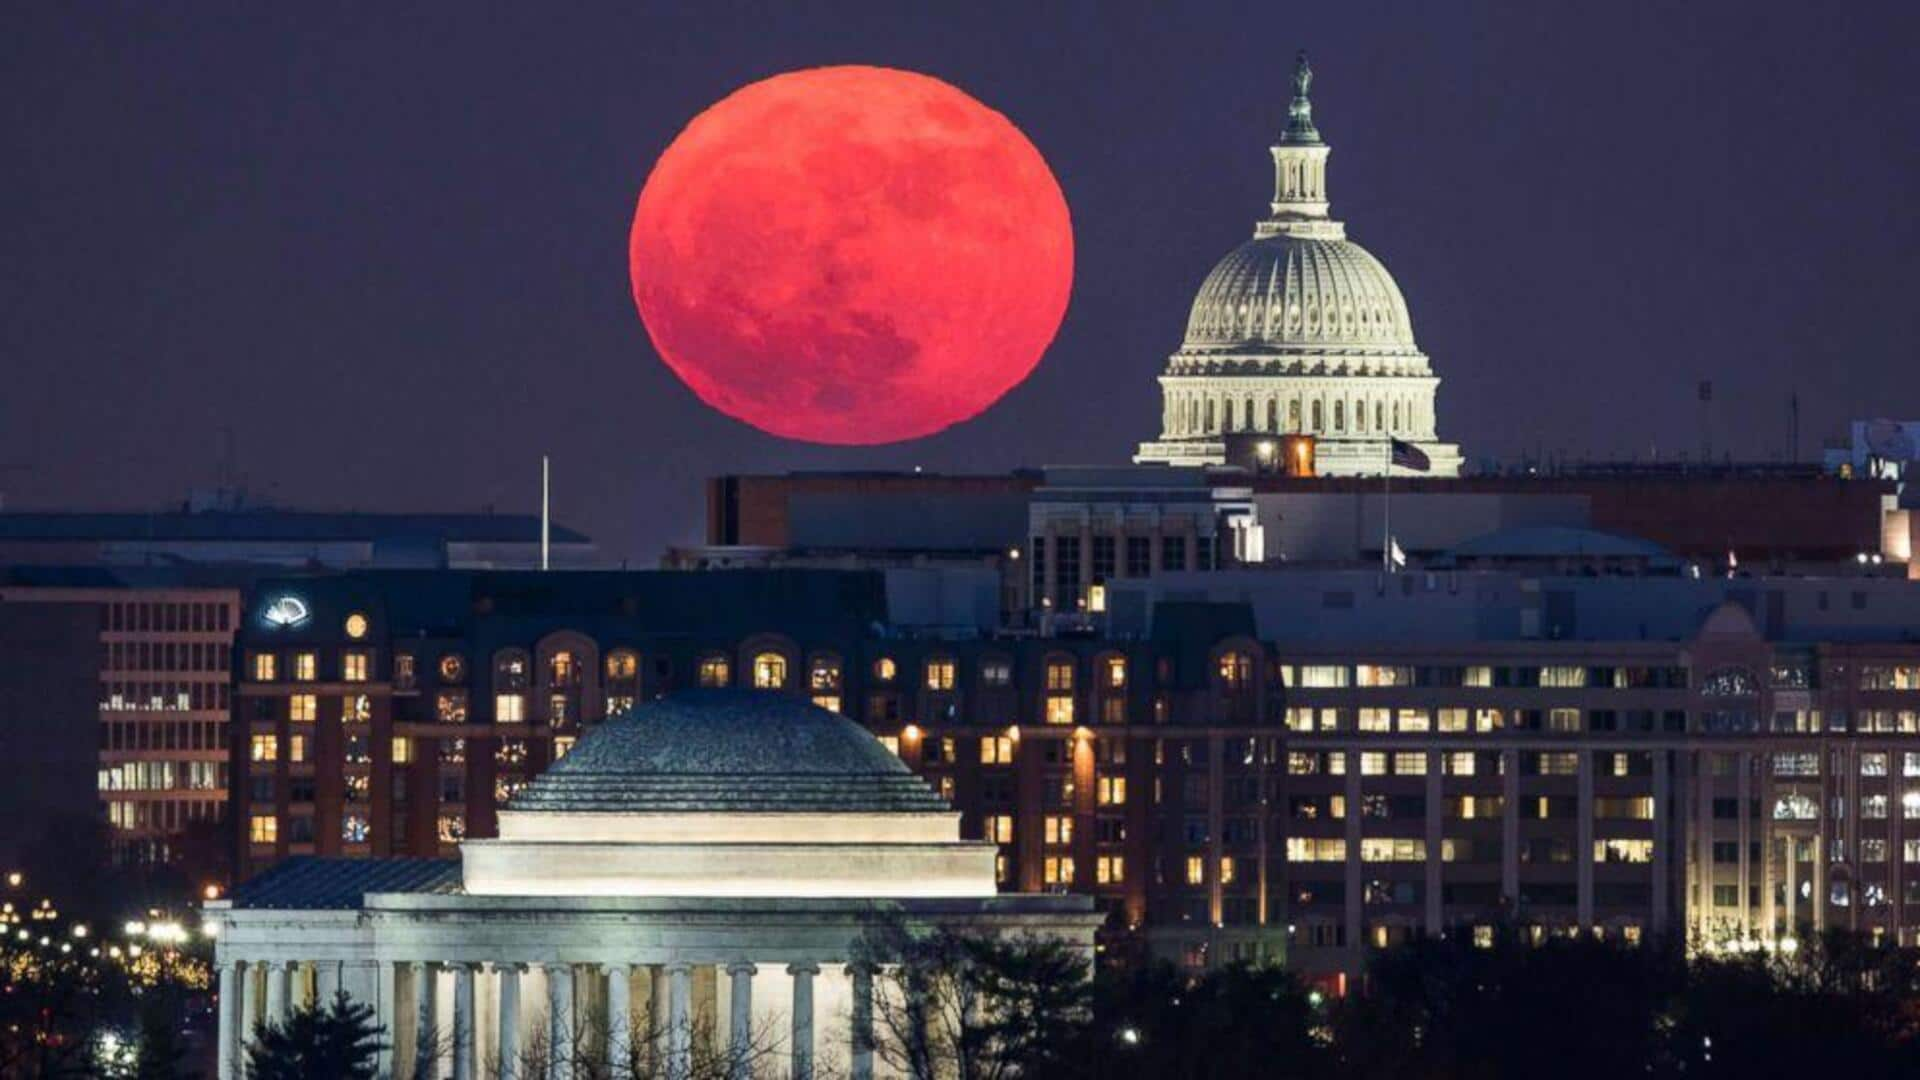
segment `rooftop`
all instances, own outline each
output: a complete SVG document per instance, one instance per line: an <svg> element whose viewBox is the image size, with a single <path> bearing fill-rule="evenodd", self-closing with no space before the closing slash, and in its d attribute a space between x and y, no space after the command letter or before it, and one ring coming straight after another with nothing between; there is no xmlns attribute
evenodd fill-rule
<svg viewBox="0 0 1920 1080"><path fill-rule="evenodd" d="M950 807L868 731L844 717L782 693L712 689L681 692L647 704L590 732L556 764L511 800L507 812L618 813L946 813Z"/></svg>

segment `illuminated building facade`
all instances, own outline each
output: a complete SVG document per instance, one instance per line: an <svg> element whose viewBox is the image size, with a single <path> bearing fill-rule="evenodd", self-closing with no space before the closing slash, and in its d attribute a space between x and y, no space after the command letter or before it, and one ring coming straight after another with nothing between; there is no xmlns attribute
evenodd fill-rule
<svg viewBox="0 0 1920 1080"><path fill-rule="evenodd" d="M1671 578L1464 571L1384 577L1372 572L1223 569L1117 583L1105 611L1053 633L996 635L990 621L960 633L922 603L925 582L891 573L780 571L582 575L353 575L299 584L313 620L297 633L248 617L242 631L234 794L246 873L298 855L450 857L461 838L498 835L501 807L585 731L642 701L689 687L755 687L804 697L862 723L960 811L962 835L996 843L1002 888L1088 892L1109 919L1107 943L1195 965L1276 958L1333 980L1358 971L1367 949L1416 932L1516 920L1540 933L1685 934L1701 943L1784 942L1823 926L1849 926L1914 942L1920 933L1920 646L1905 641L1920 604L1905 581L1873 578Z"/></svg>
<svg viewBox="0 0 1920 1080"><path fill-rule="evenodd" d="M78 611L91 625L98 649L90 654L97 666L88 682L87 721L71 733L91 745L97 772L87 787L96 805L88 809L105 821L114 859L123 862L158 863L187 859L196 871L216 866L225 845L222 824L227 803L228 735L231 647L241 602L240 589L179 573L23 570L0 578L0 607L51 605ZM37 709L56 713L70 694L49 684L39 687Z"/></svg>

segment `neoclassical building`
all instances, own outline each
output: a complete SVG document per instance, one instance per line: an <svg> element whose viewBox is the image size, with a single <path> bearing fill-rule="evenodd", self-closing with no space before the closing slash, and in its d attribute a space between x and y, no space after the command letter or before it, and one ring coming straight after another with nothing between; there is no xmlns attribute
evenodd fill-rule
<svg viewBox="0 0 1920 1080"><path fill-rule="evenodd" d="M1091 956L1099 916L1086 896L997 893L995 844L960 839L960 815L871 734L839 715L784 695L742 690L696 690L661 698L596 727L500 812L498 838L462 842L458 860L290 858L209 907L219 923L220 1078L240 1077L246 1040L258 1024L341 990L374 1006L390 1042L381 1071L393 1076L569 1078L589 1062L611 1062L616 1077L636 1053L655 1054L669 1077L688 1077L696 1060L723 1063L730 1075L814 1076L815 1067L871 1078L876 972L858 962L866 932L877 925L946 925L1067 940Z"/></svg>
<svg viewBox="0 0 1920 1080"><path fill-rule="evenodd" d="M1345 225L1330 217L1325 168L1330 151L1314 125L1309 95L1312 74L1303 55L1296 66L1289 122L1272 151L1276 177L1270 216L1257 224L1253 239L1232 250L1207 276L1193 304L1184 341L1160 378L1164 403L1161 438L1140 444L1135 462L1199 466L1225 463L1228 437L1241 433L1302 434L1315 437L1318 475L1379 475L1388 465L1389 438L1416 444L1430 457L1434 475L1458 475L1461 459L1457 445L1439 441L1435 415L1436 375L1416 343L1406 302L1393 278L1375 256L1347 238Z"/></svg>

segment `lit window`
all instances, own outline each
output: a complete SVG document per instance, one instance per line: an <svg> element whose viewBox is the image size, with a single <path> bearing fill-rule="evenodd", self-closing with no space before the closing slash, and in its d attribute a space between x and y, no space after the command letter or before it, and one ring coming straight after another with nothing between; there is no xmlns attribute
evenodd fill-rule
<svg viewBox="0 0 1920 1080"><path fill-rule="evenodd" d="M464 693L440 693L436 699L436 717L440 723L463 724L467 722L467 703Z"/></svg>
<svg viewBox="0 0 1920 1080"><path fill-rule="evenodd" d="M495 720L499 723L525 723L525 697L516 693L496 694L495 707Z"/></svg>
<svg viewBox="0 0 1920 1080"><path fill-rule="evenodd" d="M570 736L558 736L553 739L553 758L556 762L565 756L572 749L576 742L576 737Z"/></svg>
<svg viewBox="0 0 1920 1080"><path fill-rule="evenodd" d="M1107 806L1126 804L1126 778L1122 776L1102 776L1097 780L1097 797L1099 805Z"/></svg>
<svg viewBox="0 0 1920 1080"><path fill-rule="evenodd" d="M873 679L880 682L892 682L896 676L897 670L895 661L887 657L882 657L874 661L872 668Z"/></svg>
<svg viewBox="0 0 1920 1080"><path fill-rule="evenodd" d="M254 680L264 682L274 681L277 677L277 671L276 656L271 653L257 653L252 657L253 662L252 667Z"/></svg>
<svg viewBox="0 0 1920 1080"><path fill-rule="evenodd" d="M1007 844L1013 842L1014 826L1014 818L1010 815L990 815L984 818L984 838L997 844Z"/></svg>
<svg viewBox="0 0 1920 1080"><path fill-rule="evenodd" d="M938 782L938 790L941 797L950 802L954 799L956 791L955 780L951 775L941 775Z"/></svg>
<svg viewBox="0 0 1920 1080"><path fill-rule="evenodd" d="M997 764L1002 765L1011 764L1013 760L1013 739L1005 736L991 736L980 738L980 760L982 764Z"/></svg>
<svg viewBox="0 0 1920 1080"><path fill-rule="evenodd" d="M812 704L829 712L840 713L842 709L842 697L832 694L817 694L812 697Z"/></svg>
<svg viewBox="0 0 1920 1080"><path fill-rule="evenodd" d="M369 628L369 623L367 618L364 614L356 612L348 615L345 621L344 628L347 637L354 640L360 640L367 635Z"/></svg>
<svg viewBox="0 0 1920 1080"><path fill-rule="evenodd" d="M1048 815L1044 820L1044 842L1049 845L1071 845L1073 830L1073 819L1069 816Z"/></svg>
<svg viewBox="0 0 1920 1080"><path fill-rule="evenodd" d="M317 717L317 696L310 694L296 694L289 697L289 720L296 722L314 722Z"/></svg>
<svg viewBox="0 0 1920 1080"><path fill-rule="evenodd" d="M726 687L730 681L730 664L724 657L708 657L700 661L698 673L698 684L703 687Z"/></svg>
<svg viewBox="0 0 1920 1080"><path fill-rule="evenodd" d="M888 735L882 735L877 738L885 748L896 756L900 754L900 741L898 736Z"/></svg>
<svg viewBox="0 0 1920 1080"><path fill-rule="evenodd" d="M268 844L275 843L277 839L277 818L270 815L253 815L249 821L249 836L250 842L258 844Z"/></svg>
<svg viewBox="0 0 1920 1080"><path fill-rule="evenodd" d="M1115 855L1101 855L1096 860L1096 883L1104 885L1124 883L1124 857Z"/></svg>
<svg viewBox="0 0 1920 1080"><path fill-rule="evenodd" d="M1106 680L1108 687L1117 689L1126 686L1127 670L1127 665L1124 658L1112 657L1105 661Z"/></svg>
<svg viewBox="0 0 1920 1080"><path fill-rule="evenodd" d="M1043 882L1049 885L1070 885L1074 879L1074 859L1069 856L1048 856L1043 863Z"/></svg>
<svg viewBox="0 0 1920 1080"><path fill-rule="evenodd" d="M1360 755L1361 761L1361 772L1363 776L1372 776L1385 775L1387 771L1387 754L1379 752L1364 752Z"/></svg>
<svg viewBox="0 0 1920 1080"><path fill-rule="evenodd" d="M840 664L837 659L818 657L811 661L809 672L809 687L816 692L834 692L841 689L842 673Z"/></svg>
<svg viewBox="0 0 1920 1080"><path fill-rule="evenodd" d="M1220 858L1219 869L1219 879L1222 884L1232 884L1235 879L1235 859L1231 856L1224 856Z"/></svg>
<svg viewBox="0 0 1920 1080"><path fill-rule="evenodd" d="M1070 691L1073 687L1073 664L1068 661L1049 661L1046 666L1046 689L1053 692Z"/></svg>
<svg viewBox="0 0 1920 1080"><path fill-rule="evenodd" d="M342 840L347 843L358 844L363 844L369 841L370 829L366 818L359 815L345 815L342 820Z"/></svg>
<svg viewBox="0 0 1920 1080"><path fill-rule="evenodd" d="M457 843L464 838L464 821L461 817L454 815L440 815L437 820L437 836L440 843L447 844Z"/></svg>
<svg viewBox="0 0 1920 1080"><path fill-rule="evenodd" d="M406 764L412 762L412 743L409 737L393 737L392 742L392 760L394 764Z"/></svg>
<svg viewBox="0 0 1920 1080"><path fill-rule="evenodd" d="M980 673L981 681L987 686L1005 686L1011 684L1011 665L1009 661L1002 659L989 659L981 662Z"/></svg>
<svg viewBox="0 0 1920 1080"><path fill-rule="evenodd" d="M361 694L343 698L342 709L342 722L347 723L365 723L371 721L371 700L367 695Z"/></svg>
<svg viewBox="0 0 1920 1080"><path fill-rule="evenodd" d="M296 652L293 657L293 678L298 681L314 681L317 677L317 654L310 652Z"/></svg>
<svg viewBox="0 0 1920 1080"><path fill-rule="evenodd" d="M1200 885L1205 883L1205 860L1203 856L1193 855L1186 858L1185 877L1186 883L1190 885Z"/></svg>
<svg viewBox="0 0 1920 1080"><path fill-rule="evenodd" d="M929 661L926 666L926 688L934 691L948 691L954 688L956 665L952 660L942 659Z"/></svg>
<svg viewBox="0 0 1920 1080"><path fill-rule="evenodd" d="M1428 755L1424 752L1413 751L1409 752L1394 752L1393 757L1393 771L1396 776L1424 776L1428 770Z"/></svg>
<svg viewBox="0 0 1920 1080"><path fill-rule="evenodd" d="M1070 725L1074 723L1074 700L1068 696L1054 696L1046 699L1045 722L1051 725Z"/></svg>
<svg viewBox="0 0 1920 1080"><path fill-rule="evenodd" d="M350 682L366 682L369 676L369 654L363 651L354 650L344 653L342 657L342 680Z"/></svg>
<svg viewBox="0 0 1920 1080"><path fill-rule="evenodd" d="M307 750L308 738L303 735L294 735L289 737L289 753L288 760L292 762L303 762L307 760Z"/></svg>
<svg viewBox="0 0 1920 1080"><path fill-rule="evenodd" d="M1252 677L1252 660L1245 654L1235 651L1222 654L1218 661L1218 676L1223 688L1227 690L1241 690L1250 685Z"/></svg>
<svg viewBox="0 0 1920 1080"><path fill-rule="evenodd" d="M1594 861L1598 863L1626 863L1643 864L1652 862L1654 841L1650 839L1596 839L1594 843Z"/></svg>
<svg viewBox="0 0 1920 1080"><path fill-rule="evenodd" d="M785 687L787 679L787 659L778 653L766 652L755 656L753 662L753 686L758 689L781 689Z"/></svg>
<svg viewBox="0 0 1920 1080"><path fill-rule="evenodd" d="M611 680L631 680L637 676L638 657L630 651L618 651L609 655L606 661L607 678Z"/></svg>
<svg viewBox="0 0 1920 1080"><path fill-rule="evenodd" d="M251 760L258 762L268 762L276 760L278 756L278 743L276 735L266 734L256 734L251 737Z"/></svg>
<svg viewBox="0 0 1920 1080"><path fill-rule="evenodd" d="M566 650L561 650L552 654L548 659L549 677L549 686L562 687L577 685L579 678L579 666L573 653Z"/></svg>
<svg viewBox="0 0 1920 1080"><path fill-rule="evenodd" d="M1003 853L997 853L995 859L995 874L996 882L1000 884L1006 884L1009 879L1010 865L1007 856Z"/></svg>
<svg viewBox="0 0 1920 1080"><path fill-rule="evenodd" d="M464 679L466 670L463 658L456 654L446 654L441 657L438 663L438 671L442 681L448 683L458 683Z"/></svg>

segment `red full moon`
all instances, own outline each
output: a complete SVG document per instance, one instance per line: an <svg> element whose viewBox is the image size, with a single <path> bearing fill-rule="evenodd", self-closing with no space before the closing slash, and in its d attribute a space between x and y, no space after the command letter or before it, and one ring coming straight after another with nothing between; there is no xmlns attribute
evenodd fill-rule
<svg viewBox="0 0 1920 1080"><path fill-rule="evenodd" d="M809 442L848 445L889 443L929 435L980 413L1028 376L1059 328L1072 286L1073 241L1065 196L1040 153L1008 119L952 86L919 73L844 65L786 73L743 87L697 116L660 157L640 194L630 236L630 272L635 301L655 348L669 367L707 404L768 433Z"/></svg>

